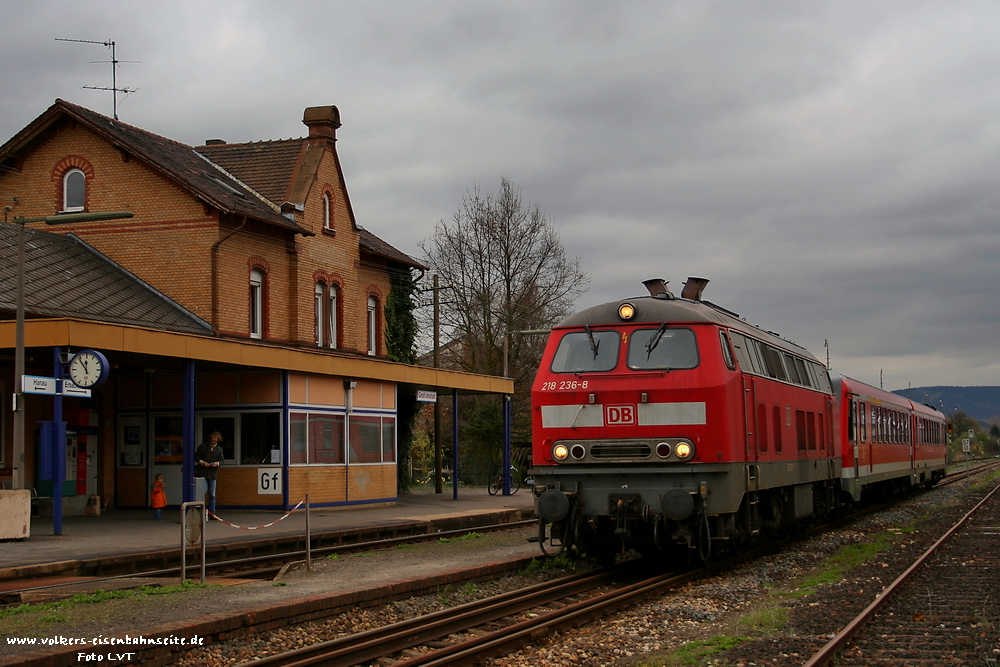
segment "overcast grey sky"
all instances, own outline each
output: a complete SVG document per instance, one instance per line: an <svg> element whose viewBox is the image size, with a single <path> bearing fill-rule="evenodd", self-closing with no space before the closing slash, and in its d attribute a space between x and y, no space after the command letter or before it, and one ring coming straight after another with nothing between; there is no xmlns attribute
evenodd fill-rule
<svg viewBox="0 0 1000 667"><path fill-rule="evenodd" d="M495 191L504 175L555 222L567 249L591 276L591 290L577 301L580 307L645 292L639 281L662 276L677 290L689 274L712 279L704 297L807 347L822 360L828 339L833 369L885 388L945 384L1000 385L1000 300L996 295L1000 274L1000 4L995 2L843 1L626 2L294 0L52 1L10 0L0 3L0 141L6 140L60 97L111 116L111 93L81 89L112 84L109 50L100 45L59 42L55 39L116 40L119 66L117 84L138 90L118 105L121 120L192 145L213 137L235 142L303 136L302 109L336 103L343 116L338 145L358 222L405 252L419 256L418 242L459 207L463 194L475 186Z"/></svg>

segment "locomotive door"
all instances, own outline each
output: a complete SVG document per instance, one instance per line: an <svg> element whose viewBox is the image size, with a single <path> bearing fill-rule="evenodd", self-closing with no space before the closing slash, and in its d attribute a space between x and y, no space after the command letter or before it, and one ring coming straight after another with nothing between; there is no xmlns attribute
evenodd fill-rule
<svg viewBox="0 0 1000 667"><path fill-rule="evenodd" d="M755 379L744 374L743 378L744 386L744 420L745 456L747 462L757 462L759 449L758 442L758 425L756 421L756 386Z"/></svg>
<svg viewBox="0 0 1000 667"><path fill-rule="evenodd" d="M854 477L857 481L859 474L859 430L861 413L861 409L855 396L851 396L848 403L849 407L848 416L849 422L848 429L849 439L853 452L853 457Z"/></svg>

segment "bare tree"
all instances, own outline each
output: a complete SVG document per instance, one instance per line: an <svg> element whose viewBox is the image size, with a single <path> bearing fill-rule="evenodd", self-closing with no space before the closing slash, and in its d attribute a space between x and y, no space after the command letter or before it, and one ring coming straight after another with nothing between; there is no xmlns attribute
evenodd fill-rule
<svg viewBox="0 0 1000 667"><path fill-rule="evenodd" d="M569 314L576 297L588 288L589 277L581 271L578 258L568 258L556 230L537 205L523 201L519 191L504 177L499 192L483 192L477 187L467 194L450 222L441 221L430 238L420 242L428 263L441 277L441 283L452 287L443 293L442 324L450 343L442 355L448 366L470 371L498 375L502 374L504 337L509 336L508 373L515 381L515 432L525 433L524 419L530 407L530 385L544 345L545 336L523 335L511 332L548 328Z"/></svg>

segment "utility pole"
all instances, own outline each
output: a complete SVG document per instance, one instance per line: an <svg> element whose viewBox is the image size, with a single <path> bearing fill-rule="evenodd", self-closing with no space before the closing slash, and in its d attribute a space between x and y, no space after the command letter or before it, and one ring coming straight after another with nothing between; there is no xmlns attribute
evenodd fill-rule
<svg viewBox="0 0 1000 667"><path fill-rule="evenodd" d="M435 494L443 494L442 477L442 450L440 421L441 423L441 412L440 401L434 401L434 452L435 474ZM433 364L435 368L440 368L440 318L439 277L436 273L433 277L433 344L434 348L433 357Z"/></svg>

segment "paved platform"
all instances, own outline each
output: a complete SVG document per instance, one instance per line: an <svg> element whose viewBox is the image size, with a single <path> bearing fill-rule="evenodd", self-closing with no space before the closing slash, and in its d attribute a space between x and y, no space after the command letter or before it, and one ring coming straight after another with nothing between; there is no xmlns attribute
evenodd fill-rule
<svg viewBox="0 0 1000 667"><path fill-rule="evenodd" d="M98 517L80 516L63 517L63 535L53 535L52 517L32 517L30 538L0 542L0 568L11 568L62 561L90 559L181 548L180 510L165 510L163 520L154 520L152 510L109 510ZM529 510L534 506L531 495L526 488L511 496L490 496L485 489L459 489L457 500L449 487L443 494L420 492L400 495L396 504L382 507L351 506L340 508L310 509L311 534L444 518L450 516L493 513L505 510ZM306 516L303 508L278 521L285 512L255 511L228 511L220 508L219 513L224 522L210 521L206 530L207 545L211 545L305 534ZM277 521L274 525L253 529Z"/></svg>

